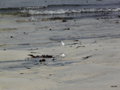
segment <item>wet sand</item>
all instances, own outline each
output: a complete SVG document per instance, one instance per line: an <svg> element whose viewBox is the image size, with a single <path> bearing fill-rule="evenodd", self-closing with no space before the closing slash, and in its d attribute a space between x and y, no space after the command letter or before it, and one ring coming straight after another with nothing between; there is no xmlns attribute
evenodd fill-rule
<svg viewBox="0 0 120 90"><path fill-rule="evenodd" d="M86 90L114 90L112 89L119 90L120 88L120 71L119 73L120 67L120 55L119 57L120 52L119 48L120 48L120 18L112 19L98 19L94 18L78 19L73 19L63 22L63 20L52 20L42 21L41 19L35 18L34 20L29 17L5 16L1 16L0 19L0 90L58 90L74 90L72 89L79 90L81 89ZM48 60L43 64L39 63L35 64L33 59L32 61L28 54L37 55L53 55L57 59L54 61ZM60 45L62 40L65 44L64 46ZM66 56L64 57L60 56L63 52Z"/></svg>

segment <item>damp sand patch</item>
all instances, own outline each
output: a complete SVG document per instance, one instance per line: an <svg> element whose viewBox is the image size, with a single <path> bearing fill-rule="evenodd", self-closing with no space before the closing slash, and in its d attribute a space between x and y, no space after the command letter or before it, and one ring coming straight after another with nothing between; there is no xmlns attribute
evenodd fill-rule
<svg viewBox="0 0 120 90"><path fill-rule="evenodd" d="M31 22L29 20L16 20L17 23L24 23Z"/></svg>
<svg viewBox="0 0 120 90"><path fill-rule="evenodd" d="M3 13L0 13L0 16L15 16L26 17L30 17L31 15L29 13L25 12L15 12L17 11L13 12L9 12L9 10L7 13L7 11Z"/></svg>
<svg viewBox="0 0 120 90"><path fill-rule="evenodd" d="M0 44L0 47L4 47L8 45L6 44Z"/></svg>
<svg viewBox="0 0 120 90"><path fill-rule="evenodd" d="M7 31L14 31L18 29L16 28L0 28L0 32Z"/></svg>

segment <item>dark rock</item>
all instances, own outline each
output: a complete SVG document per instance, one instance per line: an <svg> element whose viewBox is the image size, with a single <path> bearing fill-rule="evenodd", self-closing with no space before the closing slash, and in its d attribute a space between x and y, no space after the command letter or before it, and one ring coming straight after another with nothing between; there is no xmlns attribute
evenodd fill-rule
<svg viewBox="0 0 120 90"><path fill-rule="evenodd" d="M10 38L15 38L12 36L10 36Z"/></svg>
<svg viewBox="0 0 120 90"><path fill-rule="evenodd" d="M5 51L6 51L6 49L2 49Z"/></svg>
<svg viewBox="0 0 120 90"><path fill-rule="evenodd" d="M46 62L46 59L42 59L38 61L41 63L41 64Z"/></svg>
<svg viewBox="0 0 120 90"><path fill-rule="evenodd" d="M67 20L65 19L63 19L62 22L67 22Z"/></svg>
<svg viewBox="0 0 120 90"><path fill-rule="evenodd" d="M52 31L51 27L49 30Z"/></svg>
<svg viewBox="0 0 120 90"><path fill-rule="evenodd" d="M32 58L55 58L51 55L43 55L39 56L41 55L36 55L36 56L32 54L27 55L30 56Z"/></svg>
<svg viewBox="0 0 120 90"><path fill-rule="evenodd" d="M55 58L51 55L41 55L41 58Z"/></svg>
<svg viewBox="0 0 120 90"><path fill-rule="evenodd" d="M112 85L109 87L115 88L119 86L116 85Z"/></svg>
<svg viewBox="0 0 120 90"><path fill-rule="evenodd" d="M55 58L53 58L52 61L55 61Z"/></svg>
<svg viewBox="0 0 120 90"><path fill-rule="evenodd" d="M114 22L117 24L120 22L118 21Z"/></svg>
<svg viewBox="0 0 120 90"><path fill-rule="evenodd" d="M63 30L70 30L70 28L66 28Z"/></svg>
<svg viewBox="0 0 120 90"><path fill-rule="evenodd" d="M52 76L54 74L49 74L49 76Z"/></svg>
<svg viewBox="0 0 120 90"><path fill-rule="evenodd" d="M29 67L24 67L27 69L32 69Z"/></svg>
<svg viewBox="0 0 120 90"><path fill-rule="evenodd" d="M31 54L27 55L30 56L31 58L35 58L37 57Z"/></svg>
<svg viewBox="0 0 120 90"><path fill-rule="evenodd" d="M78 46L75 48L86 47L84 46Z"/></svg>
<svg viewBox="0 0 120 90"><path fill-rule="evenodd" d="M92 55L88 56L82 58L85 60L86 59L90 59L88 58L92 57Z"/></svg>
<svg viewBox="0 0 120 90"><path fill-rule="evenodd" d="M73 41L78 42L80 40L75 40Z"/></svg>
<svg viewBox="0 0 120 90"><path fill-rule="evenodd" d="M118 18L120 18L120 15L118 15Z"/></svg>

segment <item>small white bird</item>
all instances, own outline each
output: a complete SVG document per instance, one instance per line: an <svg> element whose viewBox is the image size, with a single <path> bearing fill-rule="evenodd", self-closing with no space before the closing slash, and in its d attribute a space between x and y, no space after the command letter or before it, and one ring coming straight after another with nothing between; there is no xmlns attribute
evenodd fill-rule
<svg viewBox="0 0 120 90"><path fill-rule="evenodd" d="M59 55L64 58L66 55L64 54Z"/></svg>
<svg viewBox="0 0 120 90"><path fill-rule="evenodd" d="M61 42L62 46L65 46L65 44L62 40Z"/></svg>
<svg viewBox="0 0 120 90"><path fill-rule="evenodd" d="M59 55L62 57L63 59L66 55L63 53ZM65 44L62 40L61 42L61 45L64 46L65 46Z"/></svg>

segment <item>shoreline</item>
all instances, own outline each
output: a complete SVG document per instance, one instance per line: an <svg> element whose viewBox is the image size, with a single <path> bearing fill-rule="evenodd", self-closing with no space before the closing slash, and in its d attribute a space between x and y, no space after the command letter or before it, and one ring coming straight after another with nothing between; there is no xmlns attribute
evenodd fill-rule
<svg viewBox="0 0 120 90"><path fill-rule="evenodd" d="M72 89L79 90L81 89L86 90L114 90L112 89L120 90L120 71L119 73L120 67L120 56L119 58L120 52L120 29L119 31L120 25L120 18L98 18L100 19L95 18L73 19L57 18L53 18L52 20L48 18L47 20L42 20L40 16L34 16L26 17L16 16L0 16L0 89L3 90L61 90L74 90ZM61 45L61 41L63 41L65 45Z"/></svg>

